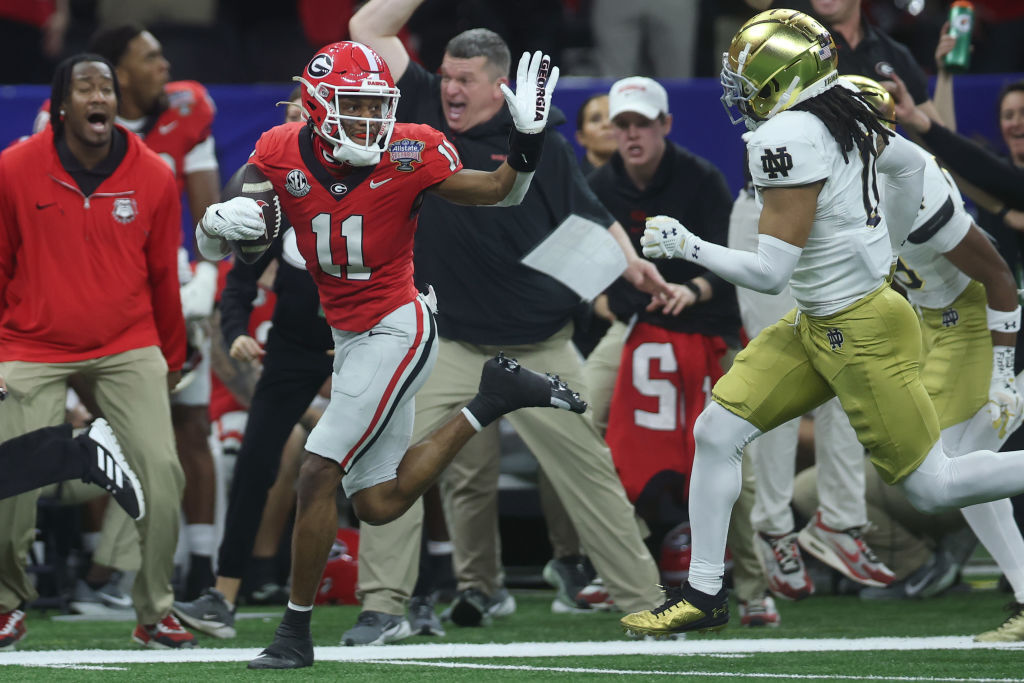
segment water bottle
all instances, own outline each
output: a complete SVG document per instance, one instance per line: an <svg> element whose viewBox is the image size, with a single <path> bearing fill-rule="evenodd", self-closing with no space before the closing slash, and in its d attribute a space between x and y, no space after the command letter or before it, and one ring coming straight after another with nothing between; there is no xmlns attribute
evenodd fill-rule
<svg viewBox="0 0 1024 683"><path fill-rule="evenodd" d="M946 70L952 73L962 73L968 70L970 61L971 37L974 13L973 4L967 0L957 0L950 6L949 21L949 34L956 37L955 47L944 57L944 63Z"/></svg>

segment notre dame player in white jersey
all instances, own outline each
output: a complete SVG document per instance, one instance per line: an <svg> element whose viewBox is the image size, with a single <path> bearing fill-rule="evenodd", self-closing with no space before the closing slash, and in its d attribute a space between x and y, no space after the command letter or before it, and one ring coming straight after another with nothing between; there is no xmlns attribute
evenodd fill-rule
<svg viewBox="0 0 1024 683"><path fill-rule="evenodd" d="M695 425L696 454L690 487L691 559L689 579L681 588L669 588L663 605L622 618L627 633L656 635L723 628L729 619L727 592L722 586L724 547L730 511L740 489L742 448L757 436L837 396L884 482L900 485L913 505L926 513L998 499L1024 491L1024 471L1016 453L975 452L953 459L943 453L937 415L920 377L921 332L911 304L889 287L888 276L893 259L889 235L909 235L923 194L924 160L910 143L883 127L860 93L839 83L835 45L825 27L801 12L780 9L759 13L739 29L722 61L723 103L753 130L747 141L750 172L762 204L757 253L739 251L702 241L671 217L650 217L643 241L646 256L681 258L700 264L739 286L776 293L788 282L799 307L762 333L737 356L731 370L716 384L711 401Z"/></svg>
<svg viewBox="0 0 1024 683"><path fill-rule="evenodd" d="M963 208L962 198L951 177L927 151L917 148L926 162L924 194L920 210L905 242L897 247L899 258L895 277L920 315L925 354L920 375L936 409L945 452L953 457L979 449L998 450L1022 421L1024 404L1013 375L1016 339L1020 324L1016 284L1009 266ZM994 558L1013 589L1016 606L1013 614L1002 627L979 635L977 641L1020 641L1024 635L1024 539L1014 519L1011 501L1004 499L966 507L961 511L977 537ZM890 94L879 83L861 76L845 76L867 96L867 100L890 127L895 127L894 103Z"/></svg>

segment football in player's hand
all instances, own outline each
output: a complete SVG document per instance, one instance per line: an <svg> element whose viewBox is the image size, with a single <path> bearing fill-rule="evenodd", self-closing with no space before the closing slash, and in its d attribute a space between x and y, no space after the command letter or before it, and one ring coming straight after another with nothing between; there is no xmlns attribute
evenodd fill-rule
<svg viewBox="0 0 1024 683"><path fill-rule="evenodd" d="M266 230L262 236L249 240L229 240L230 245L237 258L247 263L255 263L281 232L282 212L279 199L274 191L272 183L258 167L247 163L234 174L225 186L221 198L222 202L237 196L252 198L262 207Z"/></svg>

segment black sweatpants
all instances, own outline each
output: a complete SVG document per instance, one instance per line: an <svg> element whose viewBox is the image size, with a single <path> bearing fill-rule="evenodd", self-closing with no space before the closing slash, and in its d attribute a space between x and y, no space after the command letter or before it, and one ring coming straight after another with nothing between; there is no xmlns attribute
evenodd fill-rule
<svg viewBox="0 0 1024 683"><path fill-rule="evenodd" d="M276 478L284 446L292 430L332 371L333 359L323 350L302 346L281 337L272 327L268 336L263 370L255 388L230 490L223 537L219 548L217 576L241 579L250 558L269 490Z"/></svg>
<svg viewBox="0 0 1024 683"><path fill-rule="evenodd" d="M88 445L82 440L73 438L70 423L56 426L41 428L14 438L0 444L0 473L0 498L6 498L65 480L81 478L87 469Z"/></svg>

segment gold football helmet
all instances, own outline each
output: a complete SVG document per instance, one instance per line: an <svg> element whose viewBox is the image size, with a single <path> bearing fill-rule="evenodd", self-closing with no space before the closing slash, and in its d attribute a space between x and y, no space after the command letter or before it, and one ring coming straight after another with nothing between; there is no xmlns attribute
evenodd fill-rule
<svg viewBox="0 0 1024 683"><path fill-rule="evenodd" d="M758 14L746 22L733 38L728 52L724 53L721 80L723 90L722 101L733 124L743 121L752 129L762 122L797 103L819 94L838 79L836 46L829 32L819 23L805 13L787 9L772 9ZM734 106L739 115L734 115Z"/></svg>
<svg viewBox="0 0 1024 683"><path fill-rule="evenodd" d="M873 108L884 125L894 130L896 126L895 103L890 93L879 83L867 77L856 75L843 75L842 78L856 85L865 98L869 105Z"/></svg>

